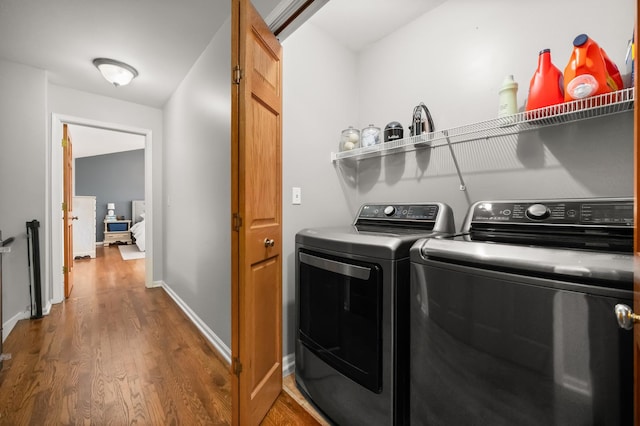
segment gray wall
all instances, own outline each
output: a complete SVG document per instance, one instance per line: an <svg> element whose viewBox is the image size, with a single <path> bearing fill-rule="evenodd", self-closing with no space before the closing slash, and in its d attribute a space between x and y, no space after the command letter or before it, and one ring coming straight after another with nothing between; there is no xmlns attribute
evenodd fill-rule
<svg viewBox="0 0 640 426"><path fill-rule="evenodd" d="M294 255L295 233L304 228L349 224L352 220L350 208L356 194L335 171L334 165L329 161L331 151L337 150L340 131L358 120L357 96L352 93L357 84L357 58L350 50L336 42L309 24L304 24L283 42L283 216L283 355L292 354L294 349L295 297L295 260ZM292 205L292 187L301 187L301 205Z"/></svg>
<svg viewBox="0 0 640 426"><path fill-rule="evenodd" d="M460 182L449 151L446 146L407 152L374 159L367 159L351 164L340 164L339 173L346 178L354 180L356 205L377 200L400 201L440 201L449 204L454 210L456 227L459 228L471 203L481 200L633 196L633 113L628 113L553 127L509 137L475 140L454 145L454 151L466 185L466 191L459 191Z"/></svg>
<svg viewBox="0 0 640 426"><path fill-rule="evenodd" d="M458 225L470 198L546 196L623 195L630 193L632 164L629 115L572 125L514 139L462 144L455 148L467 177L468 193L459 192L446 149L425 150L361 162L353 167L329 162L330 151L336 151L340 131L350 125L362 128L370 123L381 125L397 119L405 124L414 105L423 100L430 108L439 129L491 118L497 107L497 89L505 74L514 74L520 83L519 100L522 104L538 51L551 43L570 44L573 36L588 29L616 61L633 29L633 14L628 9L610 20L597 19L602 7L599 1L529 2L448 0L444 5L358 55L307 23L284 42L283 239L283 354L293 353L293 239L299 228L348 223L361 202L440 199L454 205ZM153 130L154 248L154 280L163 280L230 347L229 158L229 114L230 24L226 22L163 110L159 110L47 84L45 71L0 61L0 111L6 120L0 128L0 228L7 235L24 233L24 221L34 218L42 221L45 214L47 111ZM26 243L18 240L14 260L6 262L3 321L22 311L27 302ZM302 186L302 206L290 205L291 186ZM557 44L551 46L556 65L564 66L566 52ZM408 56L415 51L426 52L422 57ZM163 153L163 131L168 145ZM545 31L540 31L539 22L545 22ZM633 7L616 1L620 8ZM385 60L392 51L394 61ZM432 74L441 69L446 75Z"/></svg>
<svg viewBox="0 0 640 426"><path fill-rule="evenodd" d="M115 203L115 216L125 216L125 219L132 219L132 200L144 200L144 150L134 150L109 154L79 158L75 159L75 194L83 196L96 196L96 242L104 241L104 230L103 221L107 211L106 205L110 202Z"/></svg>
<svg viewBox="0 0 640 426"><path fill-rule="evenodd" d="M1 119L0 132L0 228L3 238L16 237L11 253L3 255L2 322L5 326L3 339L9 333L8 322L15 323L29 305L29 271L27 260L26 222L36 218L40 223L40 236L41 270L44 270L46 196L45 192L46 164L46 71L0 60L0 115Z"/></svg>
<svg viewBox="0 0 640 426"><path fill-rule="evenodd" d="M227 347L231 347L231 308L230 206L230 119L230 84L229 80L231 35L230 18L218 32L165 106L165 141L163 182L165 190L163 205L165 216L163 231L165 244L163 281Z"/></svg>
<svg viewBox="0 0 640 426"><path fill-rule="evenodd" d="M588 30L622 68L626 42L633 30L633 4L615 2L624 11L608 22L598 19L600 3L596 0L553 2L549 0L534 2L450 0L360 52L351 52L313 24L313 18L285 40L284 45L284 225L284 355L294 352L294 237L300 228L350 223L359 206L367 202L393 202L444 201L453 207L458 228L471 202L485 198L510 198L630 196L633 189L633 117L628 113L550 128L511 137L475 140L453 146L467 185L467 191L461 191L449 148L424 149L359 161L330 162L330 153L337 151L340 132L350 125L360 129L371 123L383 128L389 121L399 121L408 127L414 106L423 101L429 108L439 130L492 119L497 115L499 87L505 75L513 73L520 84L518 95L519 106L523 106L531 76L535 70L539 50L550 46L555 65L564 70L574 36ZM291 186L302 187L302 206L291 206ZM545 22L545 31L540 31L539 22Z"/></svg>
<svg viewBox="0 0 640 426"><path fill-rule="evenodd" d="M576 35L586 32L601 45L624 73L626 47L634 26L634 4L615 2L620 9L615 19L604 22L598 19L599 0L583 0L510 2L506 0L476 2L450 0L364 50L358 56L359 128L373 122L381 127L394 120L404 123L406 133L413 107L422 101L429 107L437 129L445 129L496 118L498 108L498 91L505 76L512 74L519 83L518 106L523 109L528 92L529 82L536 68L539 50L550 48L554 64L563 71L573 50L572 41ZM622 115L549 128L515 137L472 141L455 145L454 150L467 185L467 192L458 190L459 182L447 147L417 151L362 161L354 165L340 164L340 174L354 185L356 205L375 200L405 201L436 200L452 204L458 227L470 203L481 199L618 196L631 196L633 189L633 122L631 112ZM382 65L380 59L399 45L407 52L423 51L424 55L400 55ZM539 31L539 22L544 22L546 31Z"/></svg>
<svg viewBox="0 0 640 426"><path fill-rule="evenodd" d="M29 270L27 263L26 221L37 219L40 223L40 245L43 297L51 293L52 274L61 272L50 270L51 258L61 254L61 247L50 247L50 196L48 189L50 166L47 162L50 145L50 113L56 113L153 130L154 152L154 191L162 192L161 176L162 170L162 114L160 110L48 84L46 71L6 61L0 59L0 113L3 118L0 130L0 225L4 237L17 236L11 253L3 257L2 321L4 328L3 339L28 310L29 300ZM154 264L154 277L161 280L162 244L161 232L156 232L159 238L154 238L154 250L157 255ZM155 217L161 223L162 213L159 207Z"/></svg>

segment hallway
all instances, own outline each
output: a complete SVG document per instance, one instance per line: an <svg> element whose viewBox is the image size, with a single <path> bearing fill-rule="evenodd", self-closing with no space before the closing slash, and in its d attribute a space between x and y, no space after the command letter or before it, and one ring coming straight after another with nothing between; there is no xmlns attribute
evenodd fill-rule
<svg viewBox="0 0 640 426"><path fill-rule="evenodd" d="M231 424L230 373L226 364L166 293L161 288L145 289L144 284L144 259L123 261L116 246L97 249L97 258L75 260L75 285L71 297L63 303L54 305L49 315L40 320L21 320L4 343L4 352L13 357L5 362L0 377L0 425L53 424L79 424L218 425ZM262 425L303 424L318 424L283 391Z"/></svg>

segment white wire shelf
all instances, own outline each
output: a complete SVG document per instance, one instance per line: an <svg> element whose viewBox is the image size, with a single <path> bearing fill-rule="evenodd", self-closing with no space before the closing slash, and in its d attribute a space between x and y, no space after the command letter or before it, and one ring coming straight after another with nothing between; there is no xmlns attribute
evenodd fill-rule
<svg viewBox="0 0 640 426"><path fill-rule="evenodd" d="M508 116L448 129L405 138L372 146L334 153L330 153L332 162L349 158L354 159L361 159L409 150L425 148L432 148L450 143L457 143L517 134L527 131L625 112L633 109L634 101L634 87L623 90L579 100L519 113Z"/></svg>

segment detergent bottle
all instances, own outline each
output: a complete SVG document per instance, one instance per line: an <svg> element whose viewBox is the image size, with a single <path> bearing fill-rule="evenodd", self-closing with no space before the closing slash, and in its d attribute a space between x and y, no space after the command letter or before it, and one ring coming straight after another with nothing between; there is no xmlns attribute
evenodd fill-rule
<svg viewBox="0 0 640 426"><path fill-rule="evenodd" d="M574 40L574 50L564 72L564 85L565 101L569 101L612 92L623 88L622 80L616 66L608 57L604 51L597 43L585 34L580 34Z"/></svg>
<svg viewBox="0 0 640 426"><path fill-rule="evenodd" d="M514 79L513 75L507 75L504 80L499 91L499 100L498 117L503 117L515 114L517 113L517 95L518 83Z"/></svg>
<svg viewBox="0 0 640 426"><path fill-rule="evenodd" d="M621 74L618 68L614 62L609 58L604 49L601 48L601 52L604 60L608 75L614 82L616 87L613 91L618 90L622 90L624 87L624 85Z"/></svg>
<svg viewBox="0 0 640 426"><path fill-rule="evenodd" d="M530 82L529 91L525 110L528 111L557 104L564 102L564 93L563 74L551 61L550 49L545 49L539 52L538 66Z"/></svg>

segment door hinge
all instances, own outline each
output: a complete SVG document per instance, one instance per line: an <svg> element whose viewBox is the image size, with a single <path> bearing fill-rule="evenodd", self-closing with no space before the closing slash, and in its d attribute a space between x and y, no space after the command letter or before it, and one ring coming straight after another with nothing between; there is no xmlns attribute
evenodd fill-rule
<svg viewBox="0 0 640 426"><path fill-rule="evenodd" d="M63 138L61 142L61 146L64 148L66 148L68 145L68 140L67 138Z"/></svg>
<svg viewBox="0 0 640 426"><path fill-rule="evenodd" d="M239 85L242 78L242 71L239 65L236 65L233 69L233 83Z"/></svg>
<svg viewBox="0 0 640 426"><path fill-rule="evenodd" d="M67 203L65 202L63 202L61 206L62 211L67 211Z"/></svg>
<svg viewBox="0 0 640 426"><path fill-rule="evenodd" d="M240 228L242 225L242 219L238 213L234 213L233 216L233 227L234 231L239 232Z"/></svg>
<svg viewBox="0 0 640 426"><path fill-rule="evenodd" d="M233 375L234 373L237 377L242 371L242 365L238 358L233 358Z"/></svg>
<svg viewBox="0 0 640 426"><path fill-rule="evenodd" d="M65 274L67 273L67 266L63 266L62 269L62 273Z"/></svg>

